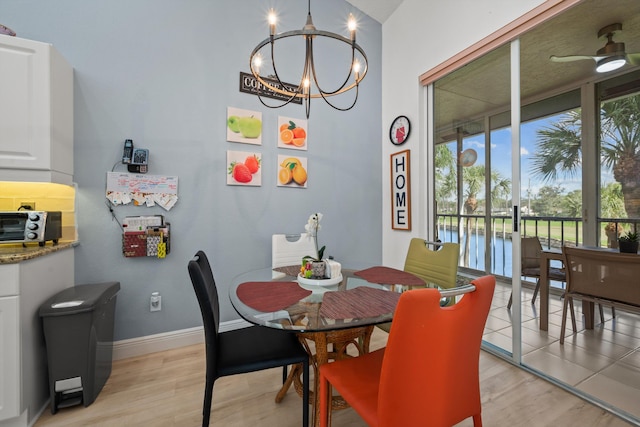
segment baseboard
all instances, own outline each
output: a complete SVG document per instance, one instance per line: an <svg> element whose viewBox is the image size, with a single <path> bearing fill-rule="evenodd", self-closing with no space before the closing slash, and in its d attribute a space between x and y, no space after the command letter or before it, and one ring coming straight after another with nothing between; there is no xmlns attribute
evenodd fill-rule
<svg viewBox="0 0 640 427"><path fill-rule="evenodd" d="M180 330L117 341L113 343L113 360L118 360L157 352L205 342L204 341L204 331L202 326ZM219 330L221 332L237 329L249 326L249 323L243 320L234 320L221 323Z"/></svg>

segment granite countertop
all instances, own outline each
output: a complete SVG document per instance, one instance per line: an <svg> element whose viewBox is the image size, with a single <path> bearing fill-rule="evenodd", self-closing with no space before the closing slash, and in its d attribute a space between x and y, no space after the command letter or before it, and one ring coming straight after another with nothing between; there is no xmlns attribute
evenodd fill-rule
<svg viewBox="0 0 640 427"><path fill-rule="evenodd" d="M24 247L20 244L0 244L0 264L6 264L17 263L49 254L58 251L67 249L78 245L78 241L60 241L56 246L51 242L47 242L45 246L40 246L37 244L31 243Z"/></svg>

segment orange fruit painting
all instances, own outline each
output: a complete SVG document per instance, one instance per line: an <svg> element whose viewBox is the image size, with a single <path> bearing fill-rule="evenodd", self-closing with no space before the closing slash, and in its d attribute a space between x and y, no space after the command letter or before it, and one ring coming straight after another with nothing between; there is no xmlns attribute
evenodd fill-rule
<svg viewBox="0 0 640 427"><path fill-rule="evenodd" d="M284 144L291 144L293 139L294 139L294 132L289 129L285 129L280 132L280 138Z"/></svg>
<svg viewBox="0 0 640 427"><path fill-rule="evenodd" d="M302 119L283 117L278 117L278 132L279 146L285 148L300 149L305 150L307 145L307 132L306 130L308 122L306 120Z"/></svg>
<svg viewBox="0 0 640 427"><path fill-rule="evenodd" d="M293 129L293 132L294 138L303 139L307 138L306 137L306 132L304 128L300 127L297 127Z"/></svg>

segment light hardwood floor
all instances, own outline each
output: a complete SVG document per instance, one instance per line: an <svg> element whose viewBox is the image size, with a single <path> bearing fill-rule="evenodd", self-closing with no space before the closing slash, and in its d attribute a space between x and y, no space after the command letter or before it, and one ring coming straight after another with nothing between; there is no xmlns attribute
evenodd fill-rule
<svg viewBox="0 0 640 427"><path fill-rule="evenodd" d="M94 403L86 408L79 406L62 409L54 416L47 409L36 422L35 427L124 426L166 426L195 427L201 425L205 365L204 345L195 345L113 362L112 375ZM481 352L480 366L483 421L485 426L580 426L629 426L626 422L577 397L486 352ZM281 368L223 378L217 380L214 388L211 426L228 427L264 426L269 427L299 427L301 420L301 401L292 389L280 404L273 402L281 381ZM351 408L333 413L333 427L362 427L367 426ZM373 336L371 349L385 345L387 334L376 328ZM472 426L470 419L462 422L458 426Z"/></svg>

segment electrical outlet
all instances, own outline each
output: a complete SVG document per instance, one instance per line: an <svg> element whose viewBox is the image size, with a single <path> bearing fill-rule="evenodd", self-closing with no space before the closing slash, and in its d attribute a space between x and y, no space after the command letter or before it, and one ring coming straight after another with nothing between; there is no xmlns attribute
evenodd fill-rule
<svg viewBox="0 0 640 427"><path fill-rule="evenodd" d="M161 296L158 292L154 292L151 294L150 301L150 311L152 312L157 311L161 311Z"/></svg>
<svg viewBox="0 0 640 427"><path fill-rule="evenodd" d="M36 208L36 203L34 202L26 202L22 201L24 202L20 202L20 210L35 210Z"/></svg>

